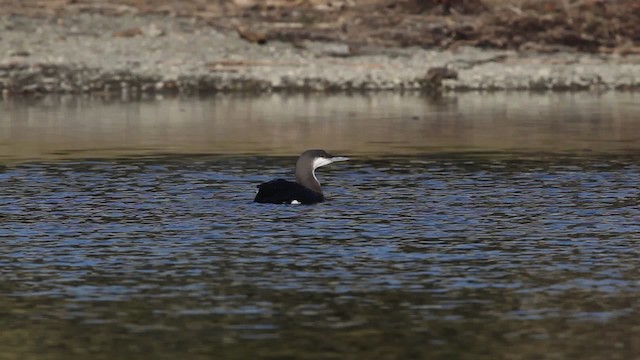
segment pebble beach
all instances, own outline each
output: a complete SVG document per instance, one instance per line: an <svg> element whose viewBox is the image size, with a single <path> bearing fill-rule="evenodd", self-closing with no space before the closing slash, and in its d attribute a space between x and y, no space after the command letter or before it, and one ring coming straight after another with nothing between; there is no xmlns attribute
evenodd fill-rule
<svg viewBox="0 0 640 360"><path fill-rule="evenodd" d="M261 43L249 41L236 31L215 28L192 18L128 15L115 17L98 14L74 14L56 18L1 15L0 20L0 91L5 95L43 93L178 93L191 94L204 92L365 91L389 90L474 91L631 90L640 88L640 55L633 55L580 53L572 50L543 53L506 50L490 50L464 46L447 50L418 47L366 47L353 54L346 43L309 41L294 44L280 41Z"/></svg>

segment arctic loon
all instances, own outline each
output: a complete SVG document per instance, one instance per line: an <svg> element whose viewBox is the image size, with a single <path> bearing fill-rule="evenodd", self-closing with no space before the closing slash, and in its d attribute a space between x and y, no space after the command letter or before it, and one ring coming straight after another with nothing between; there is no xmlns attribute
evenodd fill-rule
<svg viewBox="0 0 640 360"><path fill-rule="evenodd" d="M333 163L333 162L350 160L349 158L332 155L323 150L308 150L301 154L296 163L295 174L296 181L294 182L281 179L272 180L258 185L258 190L254 202L262 203L312 204L322 202L325 200L320 184L315 175L315 170L319 167Z"/></svg>

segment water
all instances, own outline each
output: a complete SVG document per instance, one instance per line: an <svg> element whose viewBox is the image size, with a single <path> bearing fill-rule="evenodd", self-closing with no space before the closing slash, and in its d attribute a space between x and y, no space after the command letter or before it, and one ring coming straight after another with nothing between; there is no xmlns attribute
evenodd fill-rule
<svg viewBox="0 0 640 360"><path fill-rule="evenodd" d="M418 96L213 98L125 101L71 98L3 102L0 185L0 359L176 359L426 359L430 358L471 359L631 359L640 357L640 271L638 264L640 237L640 152L637 95L472 95L430 100ZM328 165L317 172L329 201L313 206L258 205L251 202L256 183L291 174L296 152L307 147L320 147L354 157L353 161Z"/></svg>

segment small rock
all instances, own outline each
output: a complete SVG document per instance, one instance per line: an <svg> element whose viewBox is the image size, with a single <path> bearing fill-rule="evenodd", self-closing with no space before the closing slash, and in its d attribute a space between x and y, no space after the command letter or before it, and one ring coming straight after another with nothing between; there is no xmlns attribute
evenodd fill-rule
<svg viewBox="0 0 640 360"><path fill-rule="evenodd" d="M163 36L165 35L165 31L154 23L153 23L149 25L145 27L144 27L143 31L146 36L153 37L158 37Z"/></svg>
<svg viewBox="0 0 640 360"><path fill-rule="evenodd" d="M550 76L551 72L552 71L548 68L543 68L538 71L538 76L542 78L546 78Z"/></svg>
<svg viewBox="0 0 640 360"><path fill-rule="evenodd" d="M24 85L21 90L24 92L29 93L34 92L38 89L39 85L37 84L27 84L29 85Z"/></svg>
<svg viewBox="0 0 640 360"><path fill-rule="evenodd" d="M9 52L9 56L26 57L30 56L30 52L29 52L25 50L14 50Z"/></svg>
<svg viewBox="0 0 640 360"><path fill-rule="evenodd" d="M140 35L144 35L142 29L138 28L132 28L112 33L113 38L114 37L132 37Z"/></svg>
<svg viewBox="0 0 640 360"><path fill-rule="evenodd" d="M247 41L252 43L256 43L261 45L266 44L267 40L267 35L264 33L255 31L251 29L241 26L236 26L236 31L241 38Z"/></svg>
<svg viewBox="0 0 640 360"><path fill-rule="evenodd" d="M305 48L312 52L316 54L323 55L338 57L344 57L352 55L351 49L349 45L343 43L321 42L310 41L306 41L302 43Z"/></svg>
<svg viewBox="0 0 640 360"><path fill-rule="evenodd" d="M458 79L458 74L455 70L445 67L433 67L428 70L425 76L423 84L427 87L440 88L444 79Z"/></svg>
<svg viewBox="0 0 640 360"><path fill-rule="evenodd" d="M257 1L255 0L233 0L234 5L238 6L242 8L249 8L253 7L257 5Z"/></svg>

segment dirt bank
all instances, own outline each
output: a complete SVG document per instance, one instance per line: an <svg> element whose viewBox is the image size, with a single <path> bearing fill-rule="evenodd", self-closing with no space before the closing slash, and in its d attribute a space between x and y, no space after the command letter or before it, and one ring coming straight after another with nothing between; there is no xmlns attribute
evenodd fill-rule
<svg viewBox="0 0 640 360"><path fill-rule="evenodd" d="M244 31L248 39L261 42L277 40L297 43L304 40L340 41L352 47L351 51L357 52L359 47L369 45L396 46L414 46L445 49L466 46L500 49L553 51L570 49L591 52L606 52L637 53L640 40L640 2L633 0L216 0L112 0L108 1L82 0L0 0L0 14L47 17L57 17L83 13L110 15L157 15L196 18L214 27Z"/></svg>
<svg viewBox="0 0 640 360"><path fill-rule="evenodd" d="M429 89L460 90L527 90L640 89L640 57L637 45L640 34L640 3L630 0L562 0L555 1L497 0L317 1L251 0L217 1L192 0L177 2L165 0L93 1L84 0L34 1L0 0L0 89L5 94L55 92L170 92L229 91Z"/></svg>

